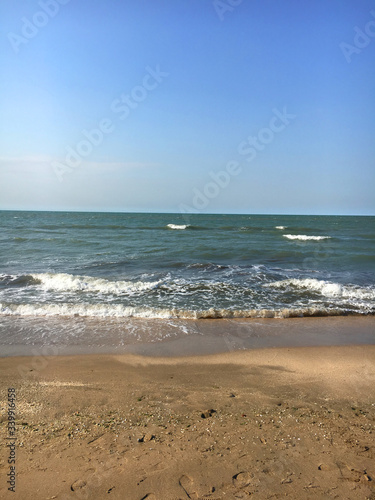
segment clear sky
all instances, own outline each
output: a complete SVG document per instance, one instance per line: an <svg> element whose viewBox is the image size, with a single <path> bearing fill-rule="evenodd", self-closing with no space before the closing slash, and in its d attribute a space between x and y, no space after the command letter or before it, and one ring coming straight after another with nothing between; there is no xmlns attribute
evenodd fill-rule
<svg viewBox="0 0 375 500"><path fill-rule="evenodd" d="M253 213L375 214L375 0L16 0L0 1L0 70L0 209Z"/></svg>

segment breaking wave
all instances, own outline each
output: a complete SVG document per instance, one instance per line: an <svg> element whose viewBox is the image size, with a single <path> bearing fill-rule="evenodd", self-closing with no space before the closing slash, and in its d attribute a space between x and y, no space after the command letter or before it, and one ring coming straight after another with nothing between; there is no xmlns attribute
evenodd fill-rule
<svg viewBox="0 0 375 500"><path fill-rule="evenodd" d="M338 283L334 283L322 280L308 278L306 279L289 279L275 282L263 285L263 286L267 287L282 288L286 289L288 288L303 289L310 292L316 292L326 297L339 297L363 300L375 300L375 289L369 287L365 288L362 288L356 285L343 285Z"/></svg>
<svg viewBox="0 0 375 500"><path fill-rule="evenodd" d="M324 316L337 316L347 314L339 308L317 307L270 309L231 310L227 309L211 309L198 311L192 310L166 309L159 309L148 307L129 307L121 305L91 304L0 304L0 316L39 316L49 317L54 316L69 317L132 318L195 319L204 319L259 318L286 318L301 317Z"/></svg>
<svg viewBox="0 0 375 500"><path fill-rule="evenodd" d="M85 276L78 276L62 273L55 274L53 273L42 273L40 274L30 274L35 284L39 285L43 290L64 292L67 291L80 291L119 295L124 294L135 294L139 292L155 288L160 284L160 281L149 282L145 281L139 281L135 282L127 281L112 281L100 278Z"/></svg>

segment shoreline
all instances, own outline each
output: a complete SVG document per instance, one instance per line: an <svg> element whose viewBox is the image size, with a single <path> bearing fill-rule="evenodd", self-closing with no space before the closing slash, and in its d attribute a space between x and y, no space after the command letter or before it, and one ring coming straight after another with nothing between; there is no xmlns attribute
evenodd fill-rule
<svg viewBox="0 0 375 500"><path fill-rule="evenodd" d="M6 406L7 387L16 390L16 494L6 491L8 466L4 452L0 458L0 498L65 500L77 498L151 500L246 498L250 495L258 499L284 497L303 500L313 497L363 499L375 496L375 383L375 345L269 348L185 357L148 357L135 354L48 356L36 360L29 357L0 358L0 439L5 440L7 431Z"/></svg>
<svg viewBox="0 0 375 500"><path fill-rule="evenodd" d="M131 354L147 356L183 356L206 355L263 348L344 345L375 345L375 316L342 316L274 319L276 318L180 320L127 318L123 319L104 320L95 318L12 318L2 322L2 333L0 333L0 357L19 356L77 355L90 354Z"/></svg>

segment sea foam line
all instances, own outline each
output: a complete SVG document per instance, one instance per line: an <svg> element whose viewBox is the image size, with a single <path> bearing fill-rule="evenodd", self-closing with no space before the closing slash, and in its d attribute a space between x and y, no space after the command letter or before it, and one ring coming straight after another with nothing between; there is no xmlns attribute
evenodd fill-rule
<svg viewBox="0 0 375 500"><path fill-rule="evenodd" d="M70 304L66 303L60 304L0 304L0 316L23 316L46 317L78 317L123 318L164 319L220 319L253 318L286 318L301 317L324 316L336 316L345 315L349 313L359 315L373 313L366 311L349 311L340 308L318 307L311 307L272 309L232 310L225 309L191 310L169 309L159 309L148 307L130 307L119 304L115 305L105 304Z"/></svg>

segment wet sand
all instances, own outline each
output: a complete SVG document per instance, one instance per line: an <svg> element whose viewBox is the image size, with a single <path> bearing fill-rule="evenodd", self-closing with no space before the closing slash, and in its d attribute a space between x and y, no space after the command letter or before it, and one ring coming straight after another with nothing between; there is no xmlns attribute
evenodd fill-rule
<svg viewBox="0 0 375 500"><path fill-rule="evenodd" d="M7 491L8 455L10 450L3 445L0 457L0 498L29 499L114 499L141 500L269 498L314 499L375 499L375 346L371 345L269 348L196 356L174 357L147 357L131 354L9 357L0 359L1 443L7 442L7 389L16 389L16 493Z"/></svg>

